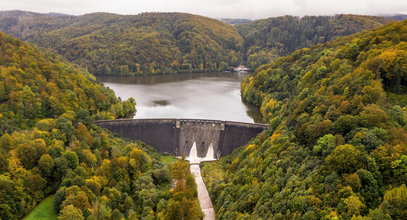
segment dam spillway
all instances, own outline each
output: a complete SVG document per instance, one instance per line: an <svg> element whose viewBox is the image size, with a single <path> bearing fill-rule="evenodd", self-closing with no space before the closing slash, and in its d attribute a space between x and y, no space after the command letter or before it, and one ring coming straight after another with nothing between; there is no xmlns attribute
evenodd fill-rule
<svg viewBox="0 0 407 220"><path fill-rule="evenodd" d="M190 162L190 164L199 164L200 162L209 161L214 161L216 160L215 155L213 149L213 145L212 143L210 144L205 157L198 157L197 152L196 142L194 142L191 149L189 155L184 159Z"/></svg>
<svg viewBox="0 0 407 220"><path fill-rule="evenodd" d="M244 145L251 139L256 136L264 130L268 128L268 125L262 124L200 119L118 119L116 120L104 120L96 121L95 124L107 129L120 136L134 140L140 140L152 146L162 153L177 156L189 156L193 143L196 142L197 156L202 158L207 156L208 150L213 152L214 160L223 155L229 154L236 148Z"/></svg>

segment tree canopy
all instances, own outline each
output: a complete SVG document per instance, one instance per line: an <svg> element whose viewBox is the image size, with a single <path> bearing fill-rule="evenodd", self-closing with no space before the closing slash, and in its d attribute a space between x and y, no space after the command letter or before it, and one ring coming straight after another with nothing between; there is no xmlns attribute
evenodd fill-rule
<svg viewBox="0 0 407 220"><path fill-rule="evenodd" d="M106 13L94 13L81 16L62 16L56 17L44 14L25 12L7 11L0 13L0 29L15 36L53 50L62 55L70 61L78 64L94 74L111 75L132 75L166 73L204 71L214 71L227 70L232 65L238 65L241 61L241 53L243 46L243 41L236 28L220 21L201 16L182 13L145 13L137 15L121 15Z"/></svg>
<svg viewBox="0 0 407 220"><path fill-rule="evenodd" d="M226 23L214 19L196 15L181 13L144 13L137 15L120 15L108 13L95 13L78 16L43 14L20 11L5 11L0 13L0 30L20 38L53 50L61 55L85 68L93 74L108 75L125 75L158 74L204 71L217 71L230 70L230 67L246 63L252 70L281 56L285 56L299 49L321 43L325 43L337 37L351 34L364 30L380 26L394 20L387 18L371 16L349 15L323 16L306 16L301 18L292 16L276 17L253 21L242 19L220 19ZM227 23L238 24L234 26Z"/></svg>
<svg viewBox="0 0 407 220"><path fill-rule="evenodd" d="M70 64L58 56L0 32L0 219L21 219L43 199L51 194L55 194L55 207L60 219L155 219L185 211L190 209L195 211L195 216L200 216L200 210L195 208L197 204L196 189L189 184L188 187L178 189L176 194L171 193L171 182L172 170L160 160L161 155L142 142L133 142L115 137L107 131L92 124L94 119L110 119L133 116L135 108L135 100L122 101L116 98L113 91L97 83L92 75L76 65ZM188 202L189 206L171 207L173 200Z"/></svg>
<svg viewBox="0 0 407 220"><path fill-rule="evenodd" d="M209 181L210 194L217 212L217 217L221 219L401 219L407 218L403 200L406 196L407 120L407 86L407 20L349 36L338 38L325 44L299 50L287 56L258 68L254 75L248 78L242 85L242 95L244 100L259 107L270 128L251 141L249 145L241 148L219 162L224 173L218 179ZM204 167L203 173L212 172Z"/></svg>
<svg viewBox="0 0 407 220"><path fill-rule="evenodd" d="M287 16L270 18L257 20L252 22L239 25L237 27L244 40L244 45L245 59L246 63L250 68L254 69L263 64L268 63L280 56L286 56L298 49L309 47L316 44L325 43L338 37L348 35L365 30L381 26L394 20L393 19L373 16L349 15L345 15L325 16L307 16L301 17Z"/></svg>

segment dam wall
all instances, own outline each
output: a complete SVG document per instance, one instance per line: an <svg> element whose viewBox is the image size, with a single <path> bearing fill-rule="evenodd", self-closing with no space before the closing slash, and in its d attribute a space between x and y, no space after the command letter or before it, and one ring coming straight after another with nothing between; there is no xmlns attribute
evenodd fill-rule
<svg viewBox="0 0 407 220"><path fill-rule="evenodd" d="M159 152L176 156L188 156L194 142L196 142L198 157L205 157L211 143L213 146L215 159L230 153L236 148L240 146L245 145L248 141L267 128L268 126L263 124L247 123L226 121L197 119L119 119L117 120L104 120L96 121L95 124L107 129L120 136L134 140L140 140L156 148Z"/></svg>

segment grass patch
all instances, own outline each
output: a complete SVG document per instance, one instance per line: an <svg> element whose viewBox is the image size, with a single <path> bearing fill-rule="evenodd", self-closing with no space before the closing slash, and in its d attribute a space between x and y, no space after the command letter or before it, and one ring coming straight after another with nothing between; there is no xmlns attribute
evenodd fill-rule
<svg viewBox="0 0 407 220"><path fill-rule="evenodd" d="M178 159L174 157L169 155L164 155L166 156L161 156L161 162L162 162L166 164L171 164L178 160Z"/></svg>
<svg viewBox="0 0 407 220"><path fill-rule="evenodd" d="M216 182L224 179L224 176L225 172L220 161L218 160L216 161L212 161L202 162L201 165L201 174L207 188L210 193L211 191L212 184Z"/></svg>
<svg viewBox="0 0 407 220"><path fill-rule="evenodd" d="M57 214L54 210L54 202L55 196L53 195L46 198L38 205L31 211L31 213L26 216L23 220L57 220Z"/></svg>
<svg viewBox="0 0 407 220"><path fill-rule="evenodd" d="M175 163L179 159L169 155L161 155L160 160L167 168L171 174L171 168L174 162ZM158 185L157 186L158 189L164 191L168 191L171 187L172 185L171 181L167 183L162 183Z"/></svg>

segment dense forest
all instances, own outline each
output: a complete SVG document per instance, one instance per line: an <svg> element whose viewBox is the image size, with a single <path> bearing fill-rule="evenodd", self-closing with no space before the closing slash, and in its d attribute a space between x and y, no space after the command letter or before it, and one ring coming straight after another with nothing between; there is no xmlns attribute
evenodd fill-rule
<svg viewBox="0 0 407 220"><path fill-rule="evenodd" d="M31 128L39 119L48 118L55 118L64 114L72 118L76 113L78 117L85 117L95 119L106 119L120 117L127 117L133 114L135 101L132 99L123 102L117 99L113 91L104 87L96 82L95 77L76 65L68 64L56 55L41 49L33 47L19 40L0 33L0 47L1 51L0 58L0 110L1 114L0 121L0 135L6 132L11 132L18 128Z"/></svg>
<svg viewBox="0 0 407 220"><path fill-rule="evenodd" d="M161 156L150 147L140 142L132 142L118 138L91 123L94 119L111 119L131 116L134 112L135 100L122 101L117 99L112 91L95 82L94 77L76 65L69 64L58 56L7 35L0 32L0 219L21 219L43 199L50 194L55 194L54 206L61 219L165 219L184 218L199 219L201 214L197 200L195 185L192 175L188 171L189 165L182 161L166 164L161 161ZM172 180L175 181L171 190Z"/></svg>
<svg viewBox="0 0 407 220"><path fill-rule="evenodd" d="M94 13L81 16L53 16L46 14L16 11L0 12L0 30L20 38L54 50L69 60L80 65L93 74L118 75L129 75L186 72L203 71L216 71L227 70L233 65L238 65L241 61L241 53L243 46L243 41L235 27L217 20L195 15L180 13L145 13L137 15L121 15L106 13Z"/></svg>
<svg viewBox="0 0 407 220"><path fill-rule="evenodd" d="M254 69L261 65L272 61L281 56L285 56L299 49L309 47L316 44L325 43L337 37L351 34L383 25L392 21L392 19L372 16L350 15L337 15L335 16L312 16L298 17L290 16L276 17L258 20L237 26L240 33L244 40L245 63L251 68Z"/></svg>
<svg viewBox="0 0 407 220"><path fill-rule="evenodd" d="M262 114L270 125L269 129L261 134L246 146L223 158L216 164L206 164L203 169L204 176L212 176L205 178L219 219L351 219L355 220L392 219L407 219L407 88L407 20L386 25L380 28L337 39L322 45L317 45L307 49L302 49L261 67L242 84L243 99L260 107Z"/></svg>
<svg viewBox="0 0 407 220"><path fill-rule="evenodd" d="M217 71L230 70L232 66L245 63L252 69L302 48L308 47L320 43L325 43L337 37L351 34L364 30L380 26L393 20L389 18L356 15L312 16L299 17L287 16L264 19L251 22L246 19L223 19L219 21L201 16L179 13L145 13L137 15L121 15L106 13L96 13L79 16L44 14L20 11L5 11L0 13L0 30L22 39L53 50L69 60L78 64L93 74L106 75L131 75L205 71Z"/></svg>

